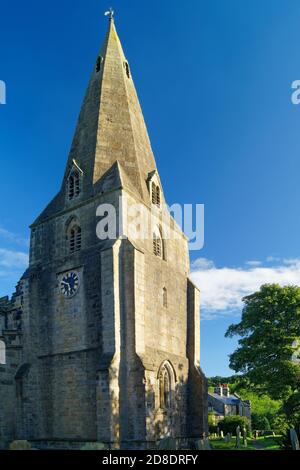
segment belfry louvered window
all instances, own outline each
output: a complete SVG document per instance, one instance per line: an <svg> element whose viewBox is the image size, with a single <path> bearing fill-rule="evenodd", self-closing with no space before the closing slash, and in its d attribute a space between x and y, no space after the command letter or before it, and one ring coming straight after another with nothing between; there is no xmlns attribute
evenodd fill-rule
<svg viewBox="0 0 300 470"><path fill-rule="evenodd" d="M81 250L82 240L82 236L81 229L78 225L74 225L70 230L69 243L69 249L70 253L73 253Z"/></svg>

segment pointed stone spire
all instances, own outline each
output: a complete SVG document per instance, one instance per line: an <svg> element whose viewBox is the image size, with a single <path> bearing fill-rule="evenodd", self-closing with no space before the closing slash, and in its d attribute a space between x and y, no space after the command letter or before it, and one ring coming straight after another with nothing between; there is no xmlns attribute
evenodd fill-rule
<svg viewBox="0 0 300 470"><path fill-rule="evenodd" d="M147 188L146 181L149 173L157 168L155 162L142 112L133 82L129 65L122 48L115 26L113 15L110 14L109 28L102 48L96 62L82 107L70 153L65 175L66 179L73 159L83 171L84 189L89 193L97 191L97 183L109 169L117 161L121 164L133 187L143 199L147 197Z"/></svg>
<svg viewBox="0 0 300 470"><path fill-rule="evenodd" d="M115 181L121 181L130 190L139 195L142 200L149 203L149 195L147 187L147 180L150 173L156 171L156 165L142 112L133 81L131 71L116 30L113 15L110 11L109 25L105 40L93 70L79 116L60 192L53 200L34 223L38 223L64 209L66 198L67 179L74 162L82 172L82 199L89 198L101 191L108 185L102 185L101 180L110 174L109 170L113 167L123 174L122 178L115 178Z"/></svg>

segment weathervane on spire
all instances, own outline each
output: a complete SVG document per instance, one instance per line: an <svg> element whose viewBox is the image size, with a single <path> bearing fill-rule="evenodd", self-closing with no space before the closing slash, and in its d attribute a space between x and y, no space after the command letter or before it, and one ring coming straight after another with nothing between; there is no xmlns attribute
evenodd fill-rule
<svg viewBox="0 0 300 470"><path fill-rule="evenodd" d="M109 11L106 11L104 14L104 15L109 17L110 21L111 20L114 18L114 12L112 8L110 7Z"/></svg>

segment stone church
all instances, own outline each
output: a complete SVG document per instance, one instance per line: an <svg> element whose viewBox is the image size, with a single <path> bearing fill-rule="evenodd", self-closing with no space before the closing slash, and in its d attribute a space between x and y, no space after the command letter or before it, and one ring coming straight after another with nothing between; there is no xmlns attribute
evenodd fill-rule
<svg viewBox="0 0 300 470"><path fill-rule="evenodd" d="M111 14L107 35L92 72L77 124L61 187L58 193L31 226L30 262L12 297L0 299L0 344L2 349L0 369L0 442L3 448L13 440L30 440L38 448L79 448L86 442L101 442L117 448L151 448L157 440L169 435L177 439L200 438L207 430L207 381L200 368L200 335L199 292L189 278L188 240L167 211L163 191L128 61L125 56ZM142 207L145 213L155 212L155 222L149 237L138 236L139 227L132 232L127 214L135 206ZM109 206L116 211L115 237L99 238L97 228L104 220ZM163 231L167 218L170 226L168 237Z"/></svg>

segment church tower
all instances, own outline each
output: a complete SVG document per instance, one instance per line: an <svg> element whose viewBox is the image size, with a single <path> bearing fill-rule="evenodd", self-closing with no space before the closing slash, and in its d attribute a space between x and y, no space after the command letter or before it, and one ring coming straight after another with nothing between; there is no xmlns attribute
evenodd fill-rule
<svg viewBox="0 0 300 470"><path fill-rule="evenodd" d="M207 384L200 367L200 343L199 292L189 278L188 240L167 211L164 195L129 64L124 54L111 13L108 31L102 48L94 66L77 124L61 187L57 195L31 226L30 267L20 282L24 293L22 303L22 359L16 374L17 416L17 438L32 440L46 445L98 441L125 448L151 447L153 442L166 436L178 438L199 437L207 430ZM141 236L149 215L153 214L147 236Z"/></svg>

